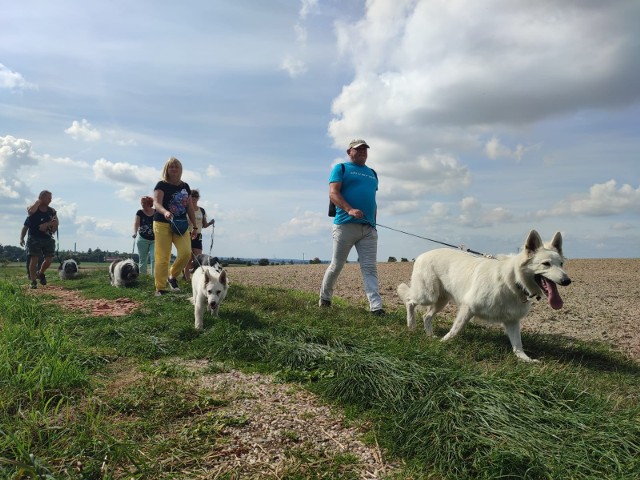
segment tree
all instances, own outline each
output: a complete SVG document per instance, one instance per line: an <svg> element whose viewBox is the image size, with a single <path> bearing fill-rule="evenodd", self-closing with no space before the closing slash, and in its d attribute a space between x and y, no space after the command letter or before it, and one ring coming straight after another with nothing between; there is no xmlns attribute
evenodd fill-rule
<svg viewBox="0 0 640 480"><path fill-rule="evenodd" d="M397 261L396 257L391 256L388 258L388 262L390 263L397 262Z"/></svg>
<svg viewBox="0 0 640 480"><path fill-rule="evenodd" d="M309 264L320 264L321 262L321 260L317 257L313 258L313 259L309 261Z"/></svg>
<svg viewBox="0 0 640 480"><path fill-rule="evenodd" d="M404 257L402 257L401 260L401 262L408 262L408 259Z"/></svg>
<svg viewBox="0 0 640 480"><path fill-rule="evenodd" d="M258 265L263 266L268 266L269 264L269 260L266 258L262 258L258 261Z"/></svg>

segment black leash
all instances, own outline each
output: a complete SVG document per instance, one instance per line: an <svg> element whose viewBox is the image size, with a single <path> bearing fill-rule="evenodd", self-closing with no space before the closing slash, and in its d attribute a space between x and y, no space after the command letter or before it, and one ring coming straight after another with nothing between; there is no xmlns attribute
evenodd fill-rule
<svg viewBox="0 0 640 480"><path fill-rule="evenodd" d="M451 244L415 234L401 230L390 227L379 223L369 222L370 225L374 227L380 227L384 228L418 238L453 248L458 249L471 254L493 259L496 258L491 255L480 252L464 247L464 245L456 246Z"/></svg>
<svg viewBox="0 0 640 480"><path fill-rule="evenodd" d="M59 228L56 228L56 240L57 238L56 245L56 256L59 262L59 263L61 267L63 263L59 255Z"/></svg>

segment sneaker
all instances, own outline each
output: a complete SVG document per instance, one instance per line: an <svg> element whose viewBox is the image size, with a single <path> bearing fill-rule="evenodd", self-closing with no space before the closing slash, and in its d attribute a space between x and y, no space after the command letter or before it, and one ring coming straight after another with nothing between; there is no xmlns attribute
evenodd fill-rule
<svg viewBox="0 0 640 480"><path fill-rule="evenodd" d="M46 285L47 283L46 277L44 273L37 272L37 277L39 278L41 285Z"/></svg>
<svg viewBox="0 0 640 480"><path fill-rule="evenodd" d="M167 294L167 291L163 290L159 290L157 291L156 291L154 295L157 297Z"/></svg>
<svg viewBox="0 0 640 480"><path fill-rule="evenodd" d="M177 280L174 278L169 277L168 280L168 282L170 286L173 291L180 291L180 289L178 285Z"/></svg>
<svg viewBox="0 0 640 480"><path fill-rule="evenodd" d="M319 306L322 307L326 308L331 307L331 302L330 300L320 299L319 302Z"/></svg>
<svg viewBox="0 0 640 480"><path fill-rule="evenodd" d="M379 309L371 311L371 314L377 316L381 316L385 315L385 311L382 309Z"/></svg>
<svg viewBox="0 0 640 480"><path fill-rule="evenodd" d="M32 280L31 283L30 288L33 289L37 289L37 282L36 280Z"/></svg>

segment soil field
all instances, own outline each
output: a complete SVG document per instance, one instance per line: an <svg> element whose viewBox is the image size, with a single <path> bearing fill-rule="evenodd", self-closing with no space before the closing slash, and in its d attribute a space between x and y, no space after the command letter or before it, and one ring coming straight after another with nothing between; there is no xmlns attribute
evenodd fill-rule
<svg viewBox="0 0 640 480"><path fill-rule="evenodd" d="M582 340L594 340L607 343L636 360L640 360L640 259L578 259L567 261L566 268L572 280L572 285L558 288L565 304L561 310L552 310L544 300L534 301L530 312L522 323L522 331L561 335ZM326 265L288 265L237 267L228 267L230 282L258 286L270 286L318 293ZM380 290L385 309L390 310L404 308L396 292L397 284L409 281L413 265L409 262L378 263ZM358 264L350 263L345 266L337 283L334 295L356 305L367 306ZM454 312L455 307L448 306L445 312Z"/></svg>

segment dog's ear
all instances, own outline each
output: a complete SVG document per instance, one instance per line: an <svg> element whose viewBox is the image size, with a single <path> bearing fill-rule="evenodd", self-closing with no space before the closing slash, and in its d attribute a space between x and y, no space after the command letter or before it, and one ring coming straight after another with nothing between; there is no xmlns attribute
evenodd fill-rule
<svg viewBox="0 0 640 480"><path fill-rule="evenodd" d="M227 277L225 269L224 271L223 269L219 276L219 282L226 286L227 284Z"/></svg>
<svg viewBox="0 0 640 480"><path fill-rule="evenodd" d="M549 244L549 248L555 249L561 256L565 256L563 255L562 246L562 236L560 232L556 232L553 237L550 243Z"/></svg>
<svg viewBox="0 0 640 480"><path fill-rule="evenodd" d="M211 279L207 270L203 268L204 275L205 281L205 287L211 280Z"/></svg>
<svg viewBox="0 0 640 480"><path fill-rule="evenodd" d="M543 242L540 236L536 230L531 230L526 240L524 245L524 249L529 252L533 252L537 250L543 246Z"/></svg>

